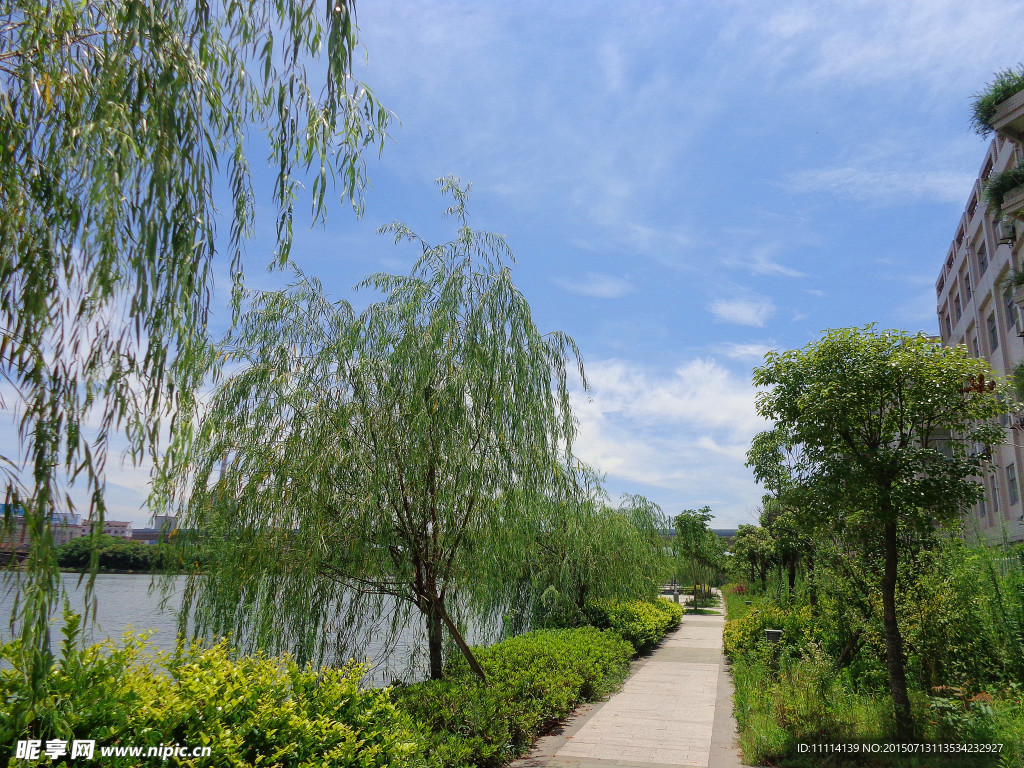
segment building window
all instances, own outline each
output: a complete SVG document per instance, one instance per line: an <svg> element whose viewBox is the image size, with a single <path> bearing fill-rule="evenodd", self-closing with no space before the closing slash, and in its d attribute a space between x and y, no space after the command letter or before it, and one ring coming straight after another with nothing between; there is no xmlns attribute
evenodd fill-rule
<svg viewBox="0 0 1024 768"><path fill-rule="evenodd" d="M987 515L987 504L984 498L979 502L979 517L984 519ZM985 488L986 492L987 492L987 487Z"/></svg>
<svg viewBox="0 0 1024 768"><path fill-rule="evenodd" d="M952 334L952 328L949 315L947 313L943 313L942 318L943 322L943 326L945 330L945 335L947 340L951 338Z"/></svg>
<svg viewBox="0 0 1024 768"><path fill-rule="evenodd" d="M999 491L998 480L994 475L991 480L991 504L993 513L998 513L1000 509Z"/></svg>
<svg viewBox="0 0 1024 768"><path fill-rule="evenodd" d="M969 275L965 272L961 277L961 283L963 287L965 305L972 299L972 292Z"/></svg>
<svg viewBox="0 0 1024 768"><path fill-rule="evenodd" d="M995 312L994 311L988 316L987 323L990 346L990 351L994 351L999 347L998 331Z"/></svg>
<svg viewBox="0 0 1024 768"><path fill-rule="evenodd" d="M978 258L979 274L984 274L988 266L988 259L987 250L984 243L979 246Z"/></svg>
<svg viewBox="0 0 1024 768"><path fill-rule="evenodd" d="M959 321L962 314L962 306L960 296L956 295L954 299L954 322Z"/></svg>
<svg viewBox="0 0 1024 768"><path fill-rule="evenodd" d="M1008 330L1017 326L1017 307L1013 300L1013 293L1011 289L1007 288L1003 295L1007 318L1007 326Z"/></svg>
<svg viewBox="0 0 1024 768"><path fill-rule="evenodd" d="M1011 506L1018 504L1020 500L1019 490L1015 465L1010 463L1006 468L1007 485Z"/></svg>
<svg viewBox="0 0 1024 768"><path fill-rule="evenodd" d="M979 339L975 336L972 340L972 346L973 354L976 358L981 356L980 349Z"/></svg>

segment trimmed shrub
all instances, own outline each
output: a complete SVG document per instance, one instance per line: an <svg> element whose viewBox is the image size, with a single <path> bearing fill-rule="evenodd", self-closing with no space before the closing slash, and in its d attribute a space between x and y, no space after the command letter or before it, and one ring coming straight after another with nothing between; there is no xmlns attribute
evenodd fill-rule
<svg viewBox="0 0 1024 768"><path fill-rule="evenodd" d="M4 645L0 657L13 666L0 672L0 743L12 746L17 739L65 740L88 739L97 741L97 759L101 746L210 746L209 757L175 758L172 763L183 766L356 766L364 768L423 765L422 745L413 721L391 703L387 690L359 689L365 666L355 664L319 671L298 666L291 658L249 657L233 660L228 645L180 647L175 654L153 653L145 635L126 634L123 643L106 642L83 649L76 646L80 617L68 613L62 657L42 684L47 688L27 733L13 733L14 709L25 693L17 642ZM103 766L138 766L139 757L102 757ZM44 754L39 761L18 760L18 765L53 765Z"/></svg>
<svg viewBox="0 0 1024 768"><path fill-rule="evenodd" d="M397 688L392 692L396 705L420 724L430 763L436 766L475 766L494 768L523 753L536 737L584 701L601 698L617 688L627 675L633 647L614 633L586 627L566 630L542 630L521 635L474 652L488 678L485 684L472 674L461 655L453 658L446 668L446 678Z"/></svg>
<svg viewBox="0 0 1024 768"><path fill-rule="evenodd" d="M682 605L660 596L654 603L655 607L669 618L669 623L665 631L675 626L681 621L683 614L683 609Z"/></svg>
<svg viewBox="0 0 1024 768"><path fill-rule="evenodd" d="M669 628L679 623L682 616L682 607L660 598L654 602L634 601L630 602L610 601L595 601L587 604L585 611L590 624L599 628L614 630L633 645L638 654L646 652L659 642Z"/></svg>

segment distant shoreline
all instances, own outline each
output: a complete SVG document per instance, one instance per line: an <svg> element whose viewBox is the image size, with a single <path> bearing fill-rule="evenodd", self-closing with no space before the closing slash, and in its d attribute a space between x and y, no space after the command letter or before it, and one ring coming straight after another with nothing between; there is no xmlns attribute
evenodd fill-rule
<svg viewBox="0 0 1024 768"><path fill-rule="evenodd" d="M101 567L96 572L97 575L136 575L151 576L172 575L177 576L188 575L189 572L183 571L171 574L161 571L110 569ZM66 568L58 568L59 572L68 574L89 575L90 571L84 571L80 569ZM24 566L20 566L13 568L9 568L4 566L0 566L0 571L6 570L20 573L26 570ZM205 575L205 572L198 572L198 575Z"/></svg>

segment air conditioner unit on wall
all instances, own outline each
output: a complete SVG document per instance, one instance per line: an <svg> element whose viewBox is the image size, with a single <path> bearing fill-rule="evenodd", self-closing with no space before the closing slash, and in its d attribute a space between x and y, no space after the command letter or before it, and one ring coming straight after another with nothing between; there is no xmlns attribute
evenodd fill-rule
<svg viewBox="0 0 1024 768"><path fill-rule="evenodd" d="M999 221L997 226L998 242L1001 244L1008 244L1012 245L1015 241L1016 237L1014 225L1013 221L1005 218Z"/></svg>

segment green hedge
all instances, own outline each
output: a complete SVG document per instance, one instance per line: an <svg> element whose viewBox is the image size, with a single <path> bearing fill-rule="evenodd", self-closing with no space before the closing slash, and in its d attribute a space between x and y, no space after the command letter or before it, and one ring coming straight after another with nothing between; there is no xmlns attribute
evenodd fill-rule
<svg viewBox="0 0 1024 768"><path fill-rule="evenodd" d="M682 606L661 597L653 602L634 601L630 602L612 601L597 601L586 604L585 612L590 623L598 628L614 630L633 645L637 653L643 653L653 648L670 628L678 624L682 616Z"/></svg>
<svg viewBox="0 0 1024 768"><path fill-rule="evenodd" d="M495 768L526 751L536 737L583 702L604 696L617 688L626 677L634 648L615 633L585 627L573 629L537 631L518 636L484 649L473 649L487 676L487 684L482 684L470 671L461 656L453 658L446 670L447 679L420 683L393 689L395 704L422 725L422 736L427 742L431 766Z"/></svg>
<svg viewBox="0 0 1024 768"><path fill-rule="evenodd" d="M358 685L366 669L360 664L318 671L300 667L293 661L256 656L233 660L225 643L204 650L195 645L173 654L154 654L145 637L127 635L122 645L109 642L77 650L72 643L81 618L69 614L65 651L46 681L45 704L37 710L26 732L15 732L14 709L25 691L16 642L3 646L0 656L12 666L0 672L0 748L11 749L18 739L97 740L95 762L107 766L132 766L160 762L158 758L100 757L100 746L211 746L210 757L170 758L163 764L187 766L352 766L378 768L424 765L423 744L410 717L392 704L386 690L362 690ZM39 761L13 760L17 766L58 764L43 756Z"/></svg>

